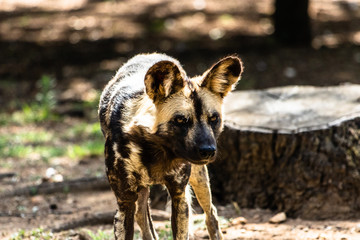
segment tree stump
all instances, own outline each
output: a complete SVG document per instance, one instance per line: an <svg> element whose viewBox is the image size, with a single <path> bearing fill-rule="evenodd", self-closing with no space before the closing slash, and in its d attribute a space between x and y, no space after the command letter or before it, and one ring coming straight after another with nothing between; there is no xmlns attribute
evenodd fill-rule
<svg viewBox="0 0 360 240"><path fill-rule="evenodd" d="M219 155L217 160L209 166L214 197L222 203L236 201L240 207L253 208L268 208L279 211L285 211L288 216L314 220L327 219L347 219L360 217L360 85L343 85L332 87L291 86L258 91L241 91L232 93L228 98L225 104L225 129L219 140Z"/></svg>

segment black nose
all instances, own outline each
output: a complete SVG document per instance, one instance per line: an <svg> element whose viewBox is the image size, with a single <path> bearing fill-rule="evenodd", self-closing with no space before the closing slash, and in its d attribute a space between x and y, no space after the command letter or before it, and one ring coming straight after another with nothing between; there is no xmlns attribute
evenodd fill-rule
<svg viewBox="0 0 360 240"><path fill-rule="evenodd" d="M206 146L201 146L199 149L199 153L201 158L204 159L210 158L214 156L216 151L216 147L214 146L208 145L204 145Z"/></svg>

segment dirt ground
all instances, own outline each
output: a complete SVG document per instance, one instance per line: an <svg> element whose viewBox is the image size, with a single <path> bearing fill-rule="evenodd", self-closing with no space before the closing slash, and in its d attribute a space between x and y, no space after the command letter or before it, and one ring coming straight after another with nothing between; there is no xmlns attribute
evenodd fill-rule
<svg viewBox="0 0 360 240"><path fill-rule="evenodd" d="M351 221L338 221L334 220L324 221L313 221L298 219L288 219L285 223L272 224L267 221L275 214L269 210L257 209L241 209L241 213L237 214L235 208L231 205L226 206L218 206L219 215L227 219L222 225L225 239L301 239L360 239L360 222L355 220ZM32 229L40 227L46 228L50 226L55 227L65 222L80 218L86 218L89 213L96 212L105 212L116 207L114 197L110 191L103 191L99 192L90 192L75 194L58 194L25 198L19 197L12 199L11 203L6 204L8 211L15 210L20 205L32 210L36 205L39 209L36 213L23 216L1 216L0 220L1 226L0 230L2 239L6 239L19 229ZM94 226L86 226L79 228L54 234L52 239L92 239L86 234L87 228L95 232L99 230L107 232L110 236L112 233L112 225L99 224ZM198 222L195 226L194 239L209 239L202 219L205 216L201 215L194 215L194 219ZM164 230L169 231L170 222L168 221L154 221L156 229L159 231ZM236 221L239 216L247 218L247 224L242 224ZM55 210L50 210L49 206L55 204L58 208Z"/></svg>
<svg viewBox="0 0 360 240"><path fill-rule="evenodd" d="M63 148L80 140L75 137L71 140L56 137L61 133L84 122L92 124L96 123L96 109L79 108L77 103L92 101L122 63L135 54L142 52L165 52L178 58L190 75L200 74L221 56L237 53L245 62L245 73L237 89L260 89L274 86L295 85L337 85L349 82L360 84L360 1L311 1L310 12L314 40L311 48L290 48L277 45L271 37L273 29L270 17L274 10L270 0L253 1L249 0L236 1L196 0L176 1L146 0L118 1L76 0L71 1L63 0L56 1L46 0L0 0L0 103L3 107L0 112L9 116L18 110L22 104L34 101L37 95L37 80L46 73L56 79L57 112L64 115L63 120L44 123L29 123L25 124L11 123L0 125L0 135L14 135L27 132L49 132L56 147ZM114 197L109 189L86 191L68 191L64 189L56 193L27 196L20 195L0 199L0 239L11 239L22 229L30 231L37 228L49 229L77 219L85 219L92 214L116 209ZM238 209L233 203L224 206L217 204L225 239L360 239L360 220L354 219L343 221L336 220L314 221L299 219L287 219L283 223L271 224L268 220L278 212L261 209ZM66 180L85 177L104 176L104 165L102 156L96 155L73 160L67 156L54 157L42 162L38 153L33 152L21 157L8 157L0 159L0 193L45 182L48 168L53 168ZM101 223L93 226L88 225L47 236L38 239L107 239L112 237L112 225ZM195 203L195 239L209 239L198 208ZM169 232L169 220L155 222L158 231ZM164 192L158 192L162 199L154 201L155 208L166 210ZM96 233L100 229L105 236L91 237L86 228ZM245 217L248 222L242 223L238 217ZM21 238L35 239L30 236Z"/></svg>

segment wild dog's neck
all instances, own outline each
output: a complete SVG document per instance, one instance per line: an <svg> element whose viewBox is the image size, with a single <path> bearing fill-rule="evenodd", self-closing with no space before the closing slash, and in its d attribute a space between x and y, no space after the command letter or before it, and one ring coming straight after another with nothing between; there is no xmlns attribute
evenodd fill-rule
<svg viewBox="0 0 360 240"><path fill-rule="evenodd" d="M140 146L143 152L144 157L149 159L147 160L153 163L156 162L170 162L176 158L172 150L172 143L171 139L164 138L164 137L155 133L151 133L147 127L141 126L134 126L129 133L129 140Z"/></svg>

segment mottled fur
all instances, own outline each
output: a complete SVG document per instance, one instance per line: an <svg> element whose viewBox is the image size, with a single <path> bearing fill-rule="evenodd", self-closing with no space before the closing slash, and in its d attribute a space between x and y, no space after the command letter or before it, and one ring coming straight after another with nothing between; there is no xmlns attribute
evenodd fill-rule
<svg viewBox="0 0 360 240"><path fill-rule="evenodd" d="M206 164L214 160L216 153L216 140L222 130L223 125L222 116L222 105L223 99L239 79L242 72L242 63L238 57L232 56L222 59L201 76L189 79L178 61L166 55L160 54L150 54L146 55L137 55L120 68L116 75L105 88L102 94L99 107L99 116L103 133L106 140L105 145L105 155L106 171L110 185L117 199L118 209L114 219L114 231L116 239L133 239L134 225L134 219L138 223L141 229L143 239L158 239L152 223L148 201L149 193L149 186L153 184L162 184L166 186L172 200L172 228L174 239L180 240L189 238L189 216L191 212L187 196L188 182L191 185L206 216L206 223L211 239L222 239L222 235L217 218L216 210L212 203L208 176Z"/></svg>

